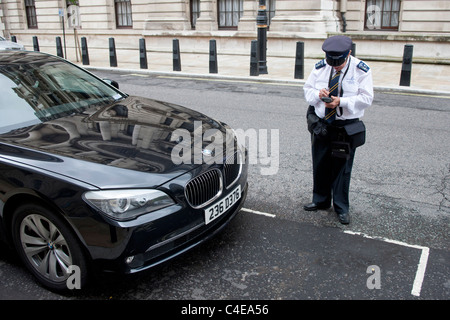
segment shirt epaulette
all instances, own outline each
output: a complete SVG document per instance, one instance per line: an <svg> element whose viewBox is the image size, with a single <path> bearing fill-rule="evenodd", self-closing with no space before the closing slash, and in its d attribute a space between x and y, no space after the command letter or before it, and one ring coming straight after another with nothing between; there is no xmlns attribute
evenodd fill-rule
<svg viewBox="0 0 450 320"><path fill-rule="evenodd" d="M315 69L319 69L325 66L326 65L325 60L326 59L322 59L322 60L316 63L315 65Z"/></svg>
<svg viewBox="0 0 450 320"><path fill-rule="evenodd" d="M357 65L358 68L367 73L370 69L370 67L362 61Z"/></svg>

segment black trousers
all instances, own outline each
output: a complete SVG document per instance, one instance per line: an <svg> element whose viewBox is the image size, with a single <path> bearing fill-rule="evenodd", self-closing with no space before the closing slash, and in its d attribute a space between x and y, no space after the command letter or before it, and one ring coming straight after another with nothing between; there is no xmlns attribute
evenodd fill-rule
<svg viewBox="0 0 450 320"><path fill-rule="evenodd" d="M355 153L355 149L350 150L349 159L333 157L331 150L331 143L335 136L332 128L329 128L327 137L320 136L313 133L312 138L313 181L313 202L317 204L333 205L335 212L339 214L349 212L349 191L351 175ZM352 120L341 121L337 120L332 123L339 127L352 122Z"/></svg>

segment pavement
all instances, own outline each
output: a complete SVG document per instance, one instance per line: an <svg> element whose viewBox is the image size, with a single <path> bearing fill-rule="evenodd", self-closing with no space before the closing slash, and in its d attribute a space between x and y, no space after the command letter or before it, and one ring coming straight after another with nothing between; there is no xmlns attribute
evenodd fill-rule
<svg viewBox="0 0 450 320"><path fill-rule="evenodd" d="M294 79L295 57L267 57L267 66L268 74L262 74L258 76L250 76L250 57L242 55L217 55L218 73L209 73L209 54L180 53L181 71L173 71L173 58L172 53L164 52L147 52L147 69L140 69L139 56L133 61L133 57L117 57L118 67L110 67L109 56L101 57L89 57L90 65L83 65L81 61L71 61L88 69L120 69L135 73L145 73L186 77L209 77L214 78L264 82L265 81L285 83L304 83L318 60L304 59L304 79ZM374 87L375 91L391 91L408 93L450 96L450 65L412 63L410 86L399 86L402 67L402 62L391 62L364 60L372 68Z"/></svg>

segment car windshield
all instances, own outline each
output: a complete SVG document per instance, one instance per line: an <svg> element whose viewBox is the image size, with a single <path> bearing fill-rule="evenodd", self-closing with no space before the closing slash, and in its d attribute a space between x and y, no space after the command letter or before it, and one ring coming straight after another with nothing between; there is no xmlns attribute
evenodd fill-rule
<svg viewBox="0 0 450 320"><path fill-rule="evenodd" d="M107 105L124 97L121 93L95 77L79 68L61 60L45 56L45 59L18 59L14 61L0 62L0 110L1 114L0 121L0 134L19 128L82 112L87 108L94 105L100 106Z"/></svg>

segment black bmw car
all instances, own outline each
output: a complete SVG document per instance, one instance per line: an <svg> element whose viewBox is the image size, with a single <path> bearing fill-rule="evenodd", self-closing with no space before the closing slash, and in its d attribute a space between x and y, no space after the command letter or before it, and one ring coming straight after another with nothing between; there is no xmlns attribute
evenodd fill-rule
<svg viewBox="0 0 450 320"><path fill-rule="evenodd" d="M0 54L0 237L14 247L28 269L44 286L57 290L67 289L69 280L78 282L80 287L87 283L92 265L107 270L128 273L144 270L178 255L201 243L221 230L237 215L247 195L247 177L246 150L238 144L232 129L225 124L192 110L166 102L128 95L83 69L61 58L39 52L7 51Z"/></svg>

